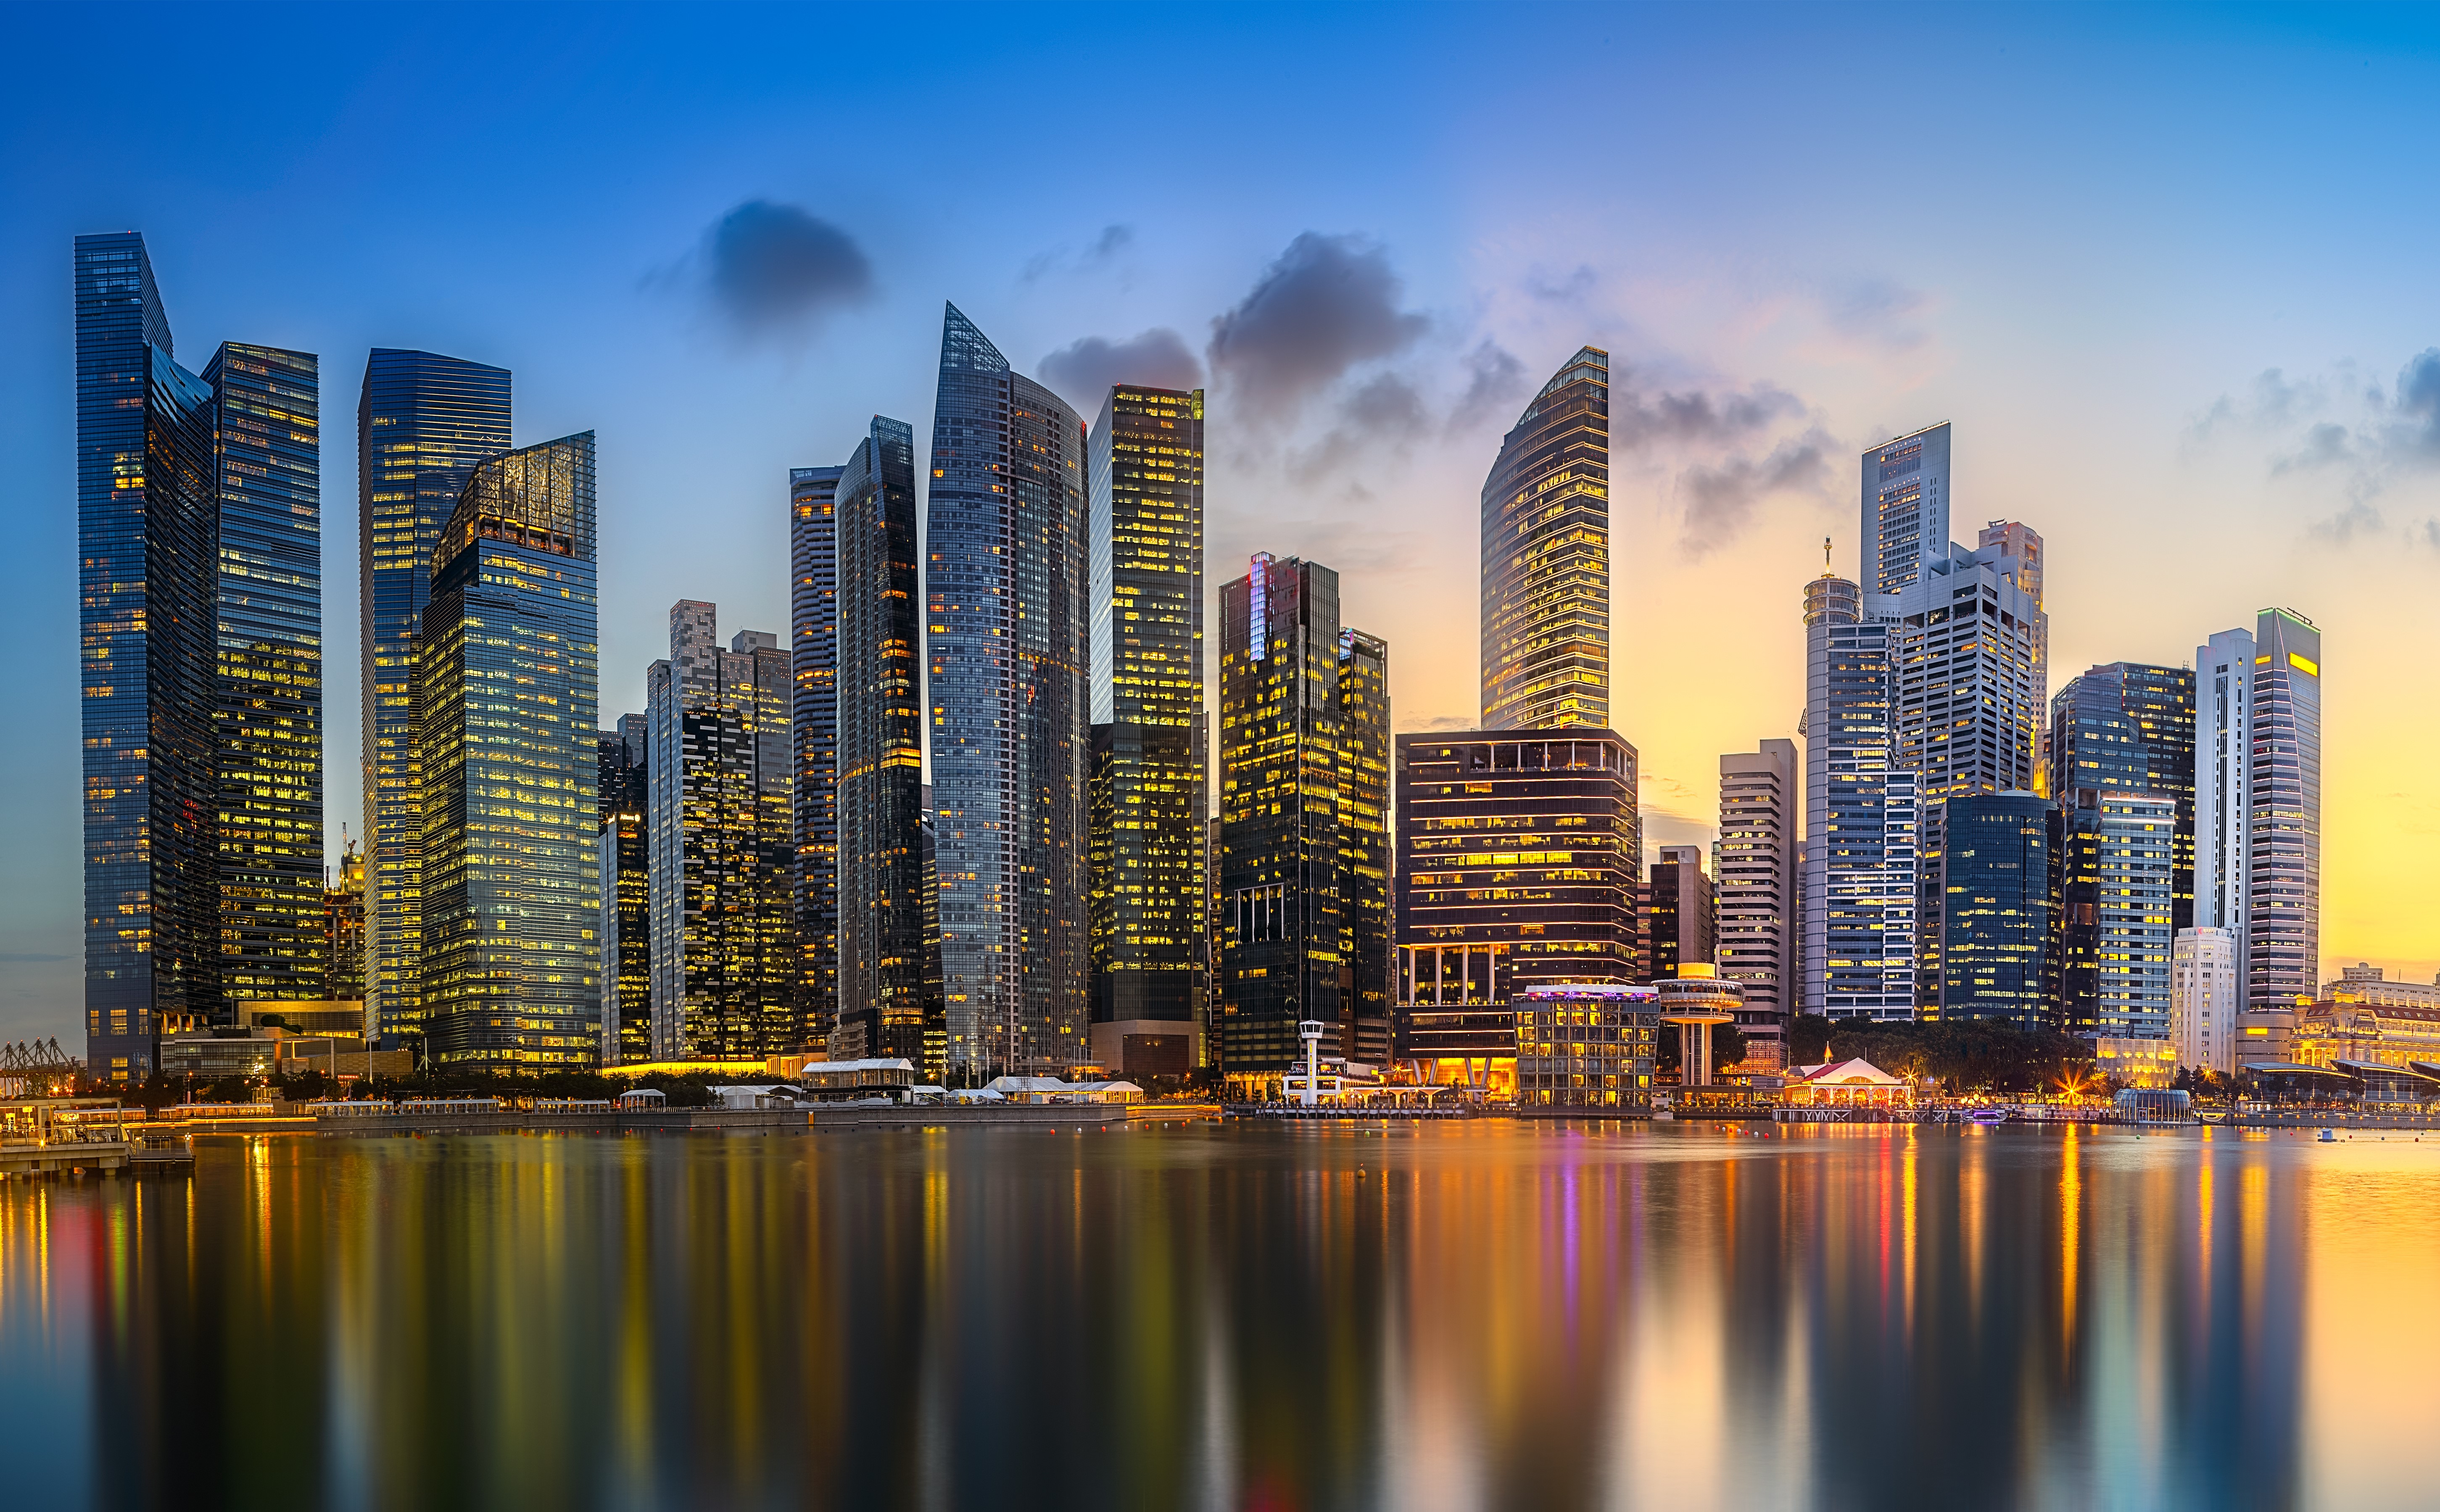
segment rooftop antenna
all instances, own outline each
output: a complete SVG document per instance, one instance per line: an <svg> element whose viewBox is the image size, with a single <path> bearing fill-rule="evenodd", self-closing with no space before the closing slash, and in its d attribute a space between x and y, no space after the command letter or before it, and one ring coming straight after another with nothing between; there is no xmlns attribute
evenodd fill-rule
<svg viewBox="0 0 2440 1512"><path fill-rule="evenodd" d="M1826 535L1823 539L1824 565L1824 577L1831 576L1831 561L1832 541L1830 536Z"/></svg>

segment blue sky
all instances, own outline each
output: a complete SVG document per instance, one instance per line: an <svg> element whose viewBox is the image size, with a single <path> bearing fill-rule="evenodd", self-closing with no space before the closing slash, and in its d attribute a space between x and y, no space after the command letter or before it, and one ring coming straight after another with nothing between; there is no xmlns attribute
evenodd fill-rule
<svg viewBox="0 0 2440 1512"><path fill-rule="evenodd" d="M636 707L676 597L716 600L724 628L784 629L784 469L839 461L875 411L928 427L942 300L953 299L1026 371L1075 342L1161 333L1210 375L1211 586L1257 548L1306 554L1342 570L1350 619L1390 637L1399 726L1468 721L1475 703L1475 494L1522 397L1582 343L1605 345L1654 422L1614 459L1617 722L1644 754L1653 843L1707 836L1716 754L1792 733L1801 681L1796 601L1827 533L1852 571L1858 450L1941 418L1957 424L1957 534L2005 514L2049 539L2054 685L2095 660L2185 660L2207 633L2291 603L2326 630L2330 731L2324 954L2433 971L2440 929L2424 855L2440 830L2428 668L2440 643L2440 392L2414 385L2440 329L2430 143L2440 27L2428 9L11 9L0 11L0 613L20 711L0 764L0 1038L75 1031L80 985L69 239L81 230L142 229L188 365L225 338L275 343L323 356L331 828L357 813L353 406L368 347L419 346L513 368L519 444L589 427L600 433L604 715ZM714 228L754 201L803 214L848 240L870 275L861 295L749 320L717 295ZM1212 359L1213 329L1324 264L1371 325L1273 334L1267 360Z"/></svg>

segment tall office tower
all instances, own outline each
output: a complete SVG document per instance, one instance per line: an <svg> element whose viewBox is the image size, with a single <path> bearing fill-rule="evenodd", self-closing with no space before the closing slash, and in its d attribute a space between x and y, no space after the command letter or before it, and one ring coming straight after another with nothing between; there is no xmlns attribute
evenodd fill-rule
<svg viewBox="0 0 2440 1512"><path fill-rule="evenodd" d="M601 910L601 1053L604 1065L638 1062L651 1059L649 876L646 816L648 809L648 742L645 715L622 714L616 729L599 734L599 853Z"/></svg>
<svg viewBox="0 0 2440 1512"><path fill-rule="evenodd" d="M2180 931L2194 923L2196 674L2187 668L2122 662L2097 666L2071 681L2052 699L2046 756L2048 795L2063 804L2080 789L2150 792L2174 799L2179 816L2173 840L2172 928Z"/></svg>
<svg viewBox="0 0 2440 1512"><path fill-rule="evenodd" d="M2247 935L2245 953L2249 1007L2283 1007L2313 995L2319 981L2319 889L2321 870L2322 639L2317 627L2289 609L2266 609L2259 614L2254 639Z"/></svg>
<svg viewBox="0 0 2440 1512"><path fill-rule="evenodd" d="M1612 731L1575 729L1397 736L1397 987L1392 1058L1414 1063L1430 1082L1497 1087L1513 1073L1516 1033L1510 999L1529 987L1592 983L1624 984L1639 980L1637 889L1642 852L1636 749Z"/></svg>
<svg viewBox="0 0 2440 1512"><path fill-rule="evenodd" d="M2240 995L2250 979L2246 962L2251 873L2250 837L2252 804L2253 697L2255 641L2252 631L2236 629L2215 633L2197 650L2194 740L2194 925L2226 930L2233 943Z"/></svg>
<svg viewBox="0 0 2440 1512"><path fill-rule="evenodd" d="M1608 553L1608 367L1606 351L1582 347L1540 390L1504 439L1481 494L1481 724L1486 730L1608 726L1610 576Z"/></svg>
<svg viewBox="0 0 2440 1512"><path fill-rule="evenodd" d="M219 519L216 735L220 986L225 1002L320 999L325 987L321 566L317 359L312 354L227 342L218 349L203 375L212 391Z"/></svg>
<svg viewBox="0 0 2440 1512"><path fill-rule="evenodd" d="M1942 976L1936 1016L1945 1020L1999 1019L2027 1031L2046 1027L2056 990L2053 934L2052 810L2046 800L2028 792L1962 794L1948 801L1949 844L1941 863Z"/></svg>
<svg viewBox="0 0 2440 1512"><path fill-rule="evenodd" d="M599 758L594 435L588 432L503 454L475 467L440 535L414 657L422 803L422 964L425 1043L434 1065L501 1072L583 1065L597 1059L600 981Z"/></svg>
<svg viewBox="0 0 2440 1512"><path fill-rule="evenodd" d="M906 422L877 417L837 479L836 829L837 1019L832 1036L834 1058L905 1058L935 1081L945 1072L946 1030L925 988L922 664L913 430Z"/></svg>
<svg viewBox="0 0 2440 1512"><path fill-rule="evenodd" d="M1892 595L1919 580L1925 560L1946 558L1949 553L1950 426L1944 422L1864 452L1861 461L1862 495L1860 582L1869 594Z"/></svg>
<svg viewBox="0 0 2440 1512"><path fill-rule="evenodd" d="M1861 618L1863 596L1855 583L1824 574L1806 587L1807 701L1803 723L1804 838L1800 881L1803 908L1799 1004L1805 1013L1838 1018L1909 1019L1914 1016L1919 789L1916 776L1894 761L1895 626Z"/></svg>
<svg viewBox="0 0 2440 1512"><path fill-rule="evenodd" d="M2059 795L2056 826L2059 916L2054 942L2060 978L2055 1026L2069 1033L2120 1039L2164 1039L2170 1036L2170 969L2174 938L2174 862L2178 802L2170 796L2126 789L2078 787Z"/></svg>
<svg viewBox="0 0 2440 1512"><path fill-rule="evenodd" d="M647 669L649 772L646 822L653 1049L656 1058L757 1058L799 1048L801 965L794 933L796 857L792 806L789 658L768 632L740 631L726 652L716 643L714 604L681 599L670 612L672 655Z"/></svg>
<svg viewBox="0 0 2440 1512"><path fill-rule="evenodd" d="M1740 985L1744 1000L1736 1023L1750 1044L1759 1039L1776 1047L1784 1038L1785 1018L1793 1012L1797 812L1800 800L1797 749L1792 741L1767 738L1755 752L1720 756L1720 834L1713 852L1718 974Z"/></svg>
<svg viewBox="0 0 2440 1512"><path fill-rule="evenodd" d="M1231 1077L1279 1072L1297 1058L1300 1021L1340 1022L1345 931L1340 897L1339 623L1337 574L1319 564L1257 553L1247 574L1221 589L1220 788L1224 942L1220 1023L1223 1064Z"/></svg>
<svg viewBox="0 0 2440 1512"><path fill-rule="evenodd" d="M1650 974L1656 979L1677 979L1678 966L1690 962L1713 964L1714 895L1712 879L1705 874L1703 850L1696 846L1663 846L1649 872L1650 902L1647 930L1650 946Z"/></svg>
<svg viewBox="0 0 2440 1512"><path fill-rule="evenodd" d="M799 992L808 1043L826 1046L837 1014L839 949L837 766L838 755L838 551L835 495L842 467L790 469L791 560L791 653L793 675L795 898L797 937L801 960Z"/></svg>
<svg viewBox="0 0 2440 1512"><path fill-rule="evenodd" d="M152 1072L161 1021L220 1016L215 730L218 519L211 389L173 362L170 333L141 236L132 232L77 237L74 253L77 347L80 653L85 877L85 995L88 1069L113 1080L141 1079Z"/></svg>
<svg viewBox="0 0 2440 1512"><path fill-rule="evenodd" d="M1205 909L1203 936L1205 968L1204 1012L1200 1026L1201 1056L1198 1070L1218 1066L1219 1046L1216 1029L1221 1001L1225 941L1222 883L1223 827L1219 815L1213 813L1206 820L1204 846Z"/></svg>
<svg viewBox="0 0 2440 1512"><path fill-rule="evenodd" d="M932 446L926 543L928 685L950 1067L958 1073L1053 1072L1087 1058L1087 596L1085 432L1076 414L1047 389L1019 374L953 305L946 310Z"/></svg>
<svg viewBox="0 0 2440 1512"><path fill-rule="evenodd" d="M1376 1067L1386 1065L1392 1050L1391 773L1391 723L1386 641L1356 630L1342 627L1338 639L1337 675L1340 707L1337 754L1339 876L1341 938L1340 1049L1349 1058Z"/></svg>
<svg viewBox="0 0 2440 1512"><path fill-rule="evenodd" d="M335 881L327 885L323 897L324 976L319 996L327 1001L361 1002L365 994L366 938L365 861L353 838L345 841Z"/></svg>
<svg viewBox="0 0 2440 1512"><path fill-rule="evenodd" d="M1936 1013L1943 988L1940 878L1945 804L1953 796L2032 791L2038 785L2036 744L2046 715L2047 617L2025 585L2039 586L2040 572L2012 552L2025 550L2038 562L2039 537L2021 525L2002 523L1983 533L1996 543L1971 552L1960 547L1918 562L1918 576L1897 593L1869 598L1865 615L1892 623L1895 662L1895 760L1920 783L1917 1008L1926 1014Z"/></svg>
<svg viewBox="0 0 2440 1512"><path fill-rule="evenodd" d="M2170 1035L2179 1066L2232 1075L2234 1069L2234 1032L2243 999L2237 966L2237 934L2232 930L2199 925L2179 932L2173 946L2170 989Z"/></svg>
<svg viewBox="0 0 2440 1512"><path fill-rule="evenodd" d="M475 465L510 449L511 377L509 371L422 351L372 348L359 399L359 500L363 836L368 857L368 1021L373 1033L392 1041L422 1033L422 836L424 819L412 661L436 566L435 548Z"/></svg>
<svg viewBox="0 0 2440 1512"><path fill-rule="evenodd" d="M1112 387L1089 437L1090 727L1090 1058L1119 1075L1183 1076L1200 1061L1204 998L1204 832L1208 816L1208 733L1203 677L1203 394L1127 385Z"/></svg>

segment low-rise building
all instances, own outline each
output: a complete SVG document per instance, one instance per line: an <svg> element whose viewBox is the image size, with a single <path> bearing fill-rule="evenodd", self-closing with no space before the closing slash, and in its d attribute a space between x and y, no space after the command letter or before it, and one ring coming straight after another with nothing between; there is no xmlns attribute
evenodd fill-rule
<svg viewBox="0 0 2440 1512"><path fill-rule="evenodd" d="M2291 1059L2304 1065L2335 1066L2341 1061L2406 1068L2416 1062L2440 1065L2440 1007L2343 1001L2322 1001L2299 1007L2294 1023Z"/></svg>
<svg viewBox="0 0 2440 1512"><path fill-rule="evenodd" d="M2176 1043L2172 1040L2099 1036L2092 1040L2096 1071L2126 1089L2167 1089L2174 1083L2180 1063Z"/></svg>
<svg viewBox="0 0 2440 1512"><path fill-rule="evenodd" d="M1513 997L1516 1099L1520 1107L1625 1111L1649 1107L1653 1058L1660 1023L1653 987L1622 984L1558 984L1533 985Z"/></svg>
<svg viewBox="0 0 2440 1512"><path fill-rule="evenodd" d="M1781 1090L1780 1100L1786 1105L1803 1107L1904 1107L1914 1102L1912 1084L1859 1058L1796 1067L1794 1076Z"/></svg>

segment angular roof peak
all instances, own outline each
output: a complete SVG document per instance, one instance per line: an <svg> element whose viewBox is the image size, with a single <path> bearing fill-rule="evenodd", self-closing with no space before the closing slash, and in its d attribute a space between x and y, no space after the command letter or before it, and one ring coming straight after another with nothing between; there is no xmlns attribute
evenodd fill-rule
<svg viewBox="0 0 2440 1512"><path fill-rule="evenodd" d="M944 302L945 310L941 366L943 371L958 370L997 372L1011 371L1011 365L1003 355L954 304Z"/></svg>

